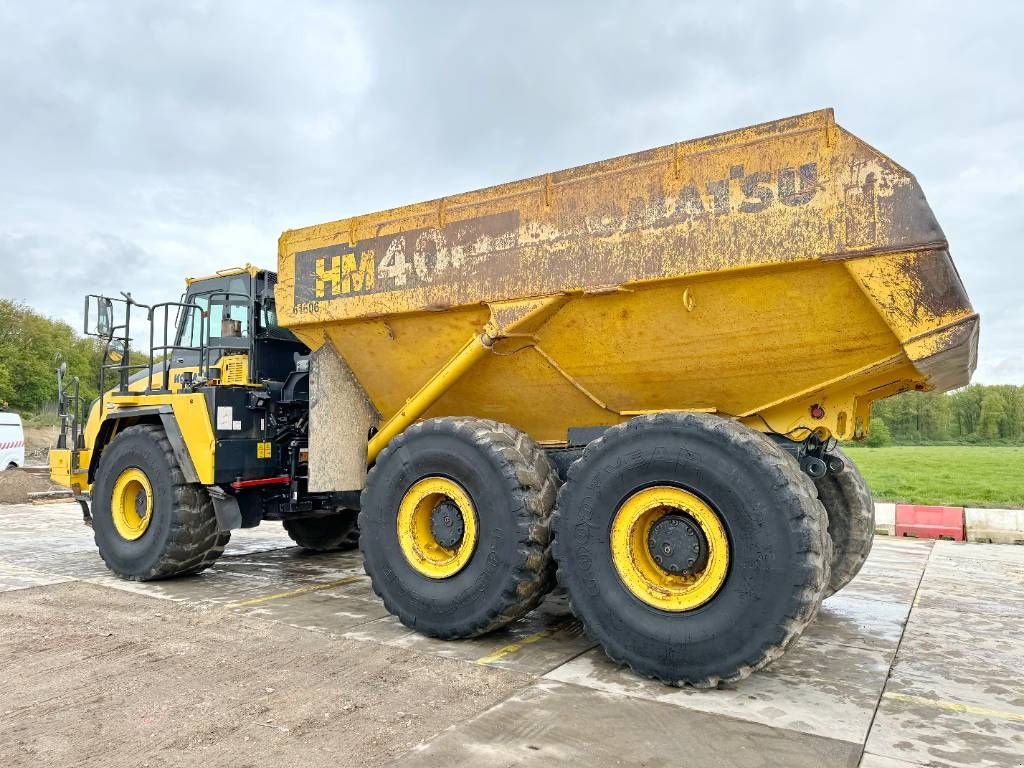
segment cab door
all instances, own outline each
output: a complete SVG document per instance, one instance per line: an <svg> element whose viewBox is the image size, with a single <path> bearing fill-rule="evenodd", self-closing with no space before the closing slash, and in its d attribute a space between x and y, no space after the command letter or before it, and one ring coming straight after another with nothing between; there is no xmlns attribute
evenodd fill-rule
<svg viewBox="0 0 1024 768"><path fill-rule="evenodd" d="M210 379L223 380L224 358L232 357L231 371L233 383L248 383L252 381L250 356L253 321L253 276L248 272L196 281L190 284L183 301L187 305L194 305L200 309L185 307L180 314L177 346L170 350L169 358L171 390L179 390L183 379L202 375Z"/></svg>

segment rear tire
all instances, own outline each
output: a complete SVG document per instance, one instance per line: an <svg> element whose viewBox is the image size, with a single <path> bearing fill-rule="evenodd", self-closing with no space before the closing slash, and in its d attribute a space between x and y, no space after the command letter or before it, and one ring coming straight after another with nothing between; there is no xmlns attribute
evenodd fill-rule
<svg viewBox="0 0 1024 768"><path fill-rule="evenodd" d="M871 550L875 527L874 504L868 484L851 459L838 449L831 451L844 462L844 470L837 474L829 473L815 481L819 499L828 513L828 529L833 545L830 582L825 593L826 598L841 590L859 573Z"/></svg>
<svg viewBox="0 0 1024 768"><path fill-rule="evenodd" d="M829 575L830 552L825 512L815 495L813 483L784 452L761 434L738 423L711 415L690 413L643 416L606 430L571 467L554 512L554 549L559 583L566 588L574 612L612 660L629 665L637 673L676 686L714 687L721 681L736 682L782 655L817 612ZM649 556L635 543L624 558L619 535L621 517L635 508L633 501L656 491L666 498L683 498L682 506L667 505L658 498L642 507L650 533L631 541L650 542ZM659 558L670 551L698 552L699 534L667 549L662 544L694 522L703 533L706 550L695 564L690 558ZM639 589L652 582L658 589ZM725 551L727 568L720 563Z"/></svg>
<svg viewBox="0 0 1024 768"><path fill-rule="evenodd" d="M157 425L143 424L129 427L115 437L102 453L92 492L92 510L94 537L101 557L112 572L123 579L144 581L194 574L206 569L221 555L230 538L230 532L219 531L212 501L204 486L186 482L164 430ZM137 515L127 520L132 509L125 510L125 501L134 490ZM150 499L144 499L147 483Z"/></svg>
<svg viewBox="0 0 1024 768"><path fill-rule="evenodd" d="M507 425L483 419L447 417L416 423L388 444L368 474L359 516L360 542L366 572L387 609L409 627L438 638L449 639L478 636L516 620L537 606L553 583L553 565L550 552L550 513L557 491L557 476L544 451L524 434Z"/></svg>
<svg viewBox="0 0 1024 768"><path fill-rule="evenodd" d="M287 519L283 521L283 525L290 538L299 546L310 551L323 552L352 550L358 546L359 532L357 522L358 512L354 510L344 509L334 514L322 517Z"/></svg>

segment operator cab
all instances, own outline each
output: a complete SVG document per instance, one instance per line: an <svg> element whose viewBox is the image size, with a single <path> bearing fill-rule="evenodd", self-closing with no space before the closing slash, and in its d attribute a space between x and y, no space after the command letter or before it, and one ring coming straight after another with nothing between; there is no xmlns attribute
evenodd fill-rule
<svg viewBox="0 0 1024 768"><path fill-rule="evenodd" d="M309 349L290 332L277 324L274 300L275 273L250 267L225 271L203 278L189 278L187 288L181 302L175 345L170 351L172 375L176 380L184 372L197 371L208 366L210 378L232 383L267 383L271 389L282 386L295 369L296 356L308 355ZM247 354L247 359L233 366L226 365L226 359ZM244 374L244 381L236 377Z"/></svg>
<svg viewBox="0 0 1024 768"><path fill-rule="evenodd" d="M84 413L77 378L64 385L65 366L58 369L60 437L50 456L51 476L75 490L86 522L91 521L87 492L102 474L100 458L111 444L126 445L144 432L127 430L142 425L167 437L186 482L204 486L216 511L218 526L224 531L258 524L261 519L284 519L333 514L339 508L351 509L359 501L330 492L308 492L308 347L277 323L274 292L276 273L247 266L189 280L180 300L145 305L125 292L120 299L96 295L86 297L84 331L103 341L103 361L100 366L99 397ZM148 353L131 352L132 339L142 341L148 329ZM135 511L140 494L120 508ZM108 488L102 502L114 504Z"/></svg>

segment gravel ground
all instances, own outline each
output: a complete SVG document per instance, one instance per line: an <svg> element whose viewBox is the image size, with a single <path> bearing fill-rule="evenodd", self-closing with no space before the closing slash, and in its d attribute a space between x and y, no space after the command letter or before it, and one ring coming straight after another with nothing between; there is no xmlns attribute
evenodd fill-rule
<svg viewBox="0 0 1024 768"><path fill-rule="evenodd" d="M469 719L530 683L526 676L349 639L333 638L242 616L220 609L200 610L79 582L0 594L0 681L17 681L16 685L0 685L0 765L10 768L49 765L256 767L376 766L385 763L446 728Z"/></svg>

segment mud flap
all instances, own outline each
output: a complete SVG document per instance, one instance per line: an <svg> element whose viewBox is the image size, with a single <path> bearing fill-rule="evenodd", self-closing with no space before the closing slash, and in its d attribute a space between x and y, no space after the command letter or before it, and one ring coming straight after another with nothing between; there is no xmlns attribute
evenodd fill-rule
<svg viewBox="0 0 1024 768"><path fill-rule="evenodd" d="M243 520L239 505L235 497L227 493L217 486L207 486L206 488L212 500L219 530L226 531L242 528Z"/></svg>
<svg viewBox="0 0 1024 768"><path fill-rule="evenodd" d="M379 423L379 415L348 365L328 342L311 354L310 362L310 380L309 467L308 490L312 492L358 491L364 487L367 469L367 446L370 429Z"/></svg>
<svg viewBox="0 0 1024 768"><path fill-rule="evenodd" d="M83 519L83 524L91 528L93 525L92 517L90 511L88 498L84 496L76 496L75 500L81 507Z"/></svg>

